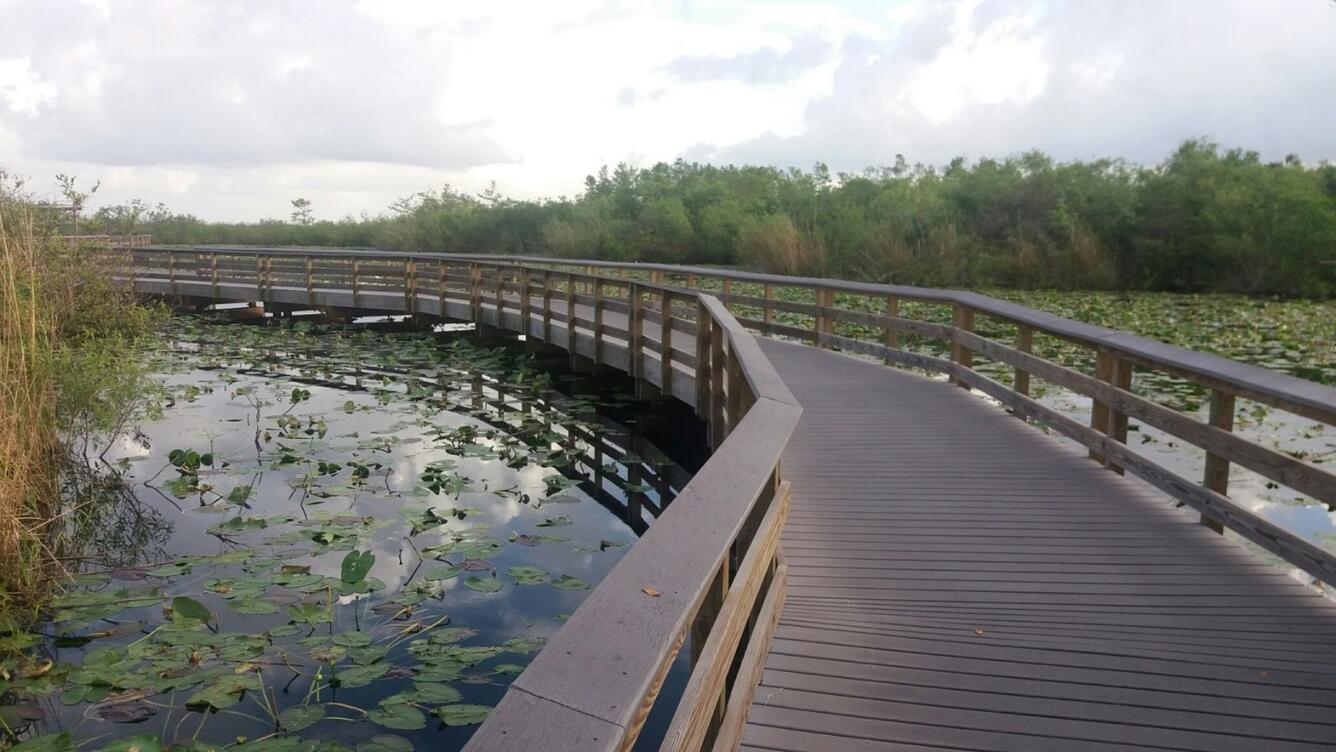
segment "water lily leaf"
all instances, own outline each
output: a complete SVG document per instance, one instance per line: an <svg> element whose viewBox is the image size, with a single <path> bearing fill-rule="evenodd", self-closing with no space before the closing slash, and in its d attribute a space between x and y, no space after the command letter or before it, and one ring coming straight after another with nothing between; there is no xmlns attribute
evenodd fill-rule
<svg viewBox="0 0 1336 752"><path fill-rule="evenodd" d="M412 742L399 736L382 734L373 736L368 740L359 743L356 748L357 752L413 752L414 748Z"/></svg>
<svg viewBox="0 0 1336 752"><path fill-rule="evenodd" d="M548 575L547 571L537 567L531 566L514 566L507 569L507 574L515 579L517 584L522 585L539 585L543 583Z"/></svg>
<svg viewBox="0 0 1336 752"><path fill-rule="evenodd" d="M370 551L359 552L354 550L349 552L343 560L341 570L341 578L345 584L356 584L364 580L374 564L375 560L374 554Z"/></svg>
<svg viewBox="0 0 1336 752"><path fill-rule="evenodd" d="M156 708L141 701L134 701L101 706L97 709L96 715L103 720L118 723L136 723L144 721L156 714Z"/></svg>
<svg viewBox="0 0 1336 752"><path fill-rule="evenodd" d="M463 700L463 695L459 690L448 684L429 682L414 682L414 689L409 694L414 702L426 704L447 704L458 703Z"/></svg>
<svg viewBox="0 0 1336 752"><path fill-rule="evenodd" d="M464 586L472 590L485 593L494 593L500 590L503 586L502 582L494 577L483 578L477 577L469 577L464 582Z"/></svg>
<svg viewBox="0 0 1336 752"><path fill-rule="evenodd" d="M467 704L452 704L437 708L435 712L439 719L447 726L464 726L478 724L485 720L491 710L490 706Z"/></svg>
<svg viewBox="0 0 1336 752"><path fill-rule="evenodd" d="M432 567L423 574L424 579L433 581L451 579L458 576L463 571L462 567L454 565Z"/></svg>
<svg viewBox="0 0 1336 752"><path fill-rule="evenodd" d="M523 665L505 663L507 664L498 664L493 667L493 672L502 675L517 675L525 669Z"/></svg>
<svg viewBox="0 0 1336 752"><path fill-rule="evenodd" d="M343 687L352 688L364 686L382 677L390 669L390 664L382 663L375 663L368 665L361 665L345 669L336 673L336 678Z"/></svg>
<svg viewBox="0 0 1336 752"><path fill-rule="evenodd" d="M388 703L383 702L375 709L368 711L367 716L370 720L384 727L399 730L417 730L423 728L426 724L426 717L421 711L411 705L402 702Z"/></svg>
<svg viewBox="0 0 1336 752"><path fill-rule="evenodd" d="M304 603L288 605L287 612L292 621L313 624L328 623L332 621L332 615L324 604L302 602Z"/></svg>
<svg viewBox="0 0 1336 752"><path fill-rule="evenodd" d="M240 505L244 504L251 495L252 489L251 485L237 485L228 494L226 499L229 503Z"/></svg>
<svg viewBox="0 0 1336 752"><path fill-rule="evenodd" d="M356 647L350 648L348 652L351 659L357 664L366 665L372 664L384 658L389 649L387 645L372 645L374 646Z"/></svg>
<svg viewBox="0 0 1336 752"><path fill-rule="evenodd" d="M371 644L372 638L370 634L360 631L348 631L334 636L332 640L334 644L346 647L364 647Z"/></svg>
<svg viewBox="0 0 1336 752"><path fill-rule="evenodd" d="M209 621L212 615L208 608L198 601L187 596L177 596L172 600L171 607L173 617L188 620Z"/></svg>
<svg viewBox="0 0 1336 752"><path fill-rule="evenodd" d="M562 527L571 525L572 521L567 515L558 515L554 517L548 517L536 525L539 527Z"/></svg>
<svg viewBox="0 0 1336 752"><path fill-rule="evenodd" d="M540 649L546 644L546 639L539 637L517 637L509 640L502 646L507 650L518 653L529 653L534 652Z"/></svg>
<svg viewBox="0 0 1336 752"><path fill-rule="evenodd" d="M321 705L290 706L279 714L279 723L286 731L295 732L306 728L321 720L325 715L325 708Z"/></svg>
<svg viewBox="0 0 1336 752"><path fill-rule="evenodd" d="M568 575L561 575L560 577L552 579L549 584L556 588L568 590L578 590L587 589L591 587L589 583L581 579Z"/></svg>
<svg viewBox="0 0 1336 752"><path fill-rule="evenodd" d="M278 605L270 601L257 598L237 598L228 601L228 608L237 614L252 615L266 615L278 613Z"/></svg>

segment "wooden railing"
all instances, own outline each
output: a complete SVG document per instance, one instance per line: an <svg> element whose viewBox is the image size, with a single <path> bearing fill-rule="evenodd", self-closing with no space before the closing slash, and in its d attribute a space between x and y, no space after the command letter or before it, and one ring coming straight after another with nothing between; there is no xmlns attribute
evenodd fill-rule
<svg viewBox="0 0 1336 752"><path fill-rule="evenodd" d="M696 407L709 421L714 453L668 508L596 588L519 677L469 744L469 749L620 750L632 747L681 648L690 641L692 669L662 746L667 750L732 749L737 744L783 597L786 572L778 546L789 503L789 485L780 477L779 458L802 412L751 335L715 296L658 281L614 279L584 270L542 268L504 260L308 250L136 250L131 278L138 292L206 301L265 301L267 305L437 316L513 330L623 370Z"/></svg>
<svg viewBox="0 0 1336 752"><path fill-rule="evenodd" d="M134 235L67 235L61 236L67 243L99 246L117 250L123 250L135 248L145 248L152 245L152 236L147 234L138 234Z"/></svg>
<svg viewBox="0 0 1336 752"><path fill-rule="evenodd" d="M953 382L988 395L1019 416L1048 427L1088 448L1092 458L1119 472L1130 472L1202 514L1203 522L1220 531L1228 528L1327 584L1336 584L1336 559L1321 548L1264 519L1229 498L1230 465L1235 463L1283 487L1336 509L1336 474L1314 463L1251 440L1232 431L1237 400L1252 400L1329 426L1336 425L1336 388L1107 328L1085 324L971 292L759 274L709 268L525 257L395 254L358 250L317 251L323 258L374 259L359 263L439 264L498 263L523 266L531 277L542 277L547 297L552 277L571 280L558 289L637 283L686 300L707 289L735 313L738 324L761 332L875 357L888 364L944 374ZM1205 452L1200 478L1186 478L1131 446L1127 440L1129 420L1136 420ZM1210 409L1206 421L1134 392L1134 369L1170 376L1201 388L1209 395ZM1086 424L1041 403L1031 393L1038 380L1090 399L1090 419ZM1036 353L1036 337L1048 337L1079 349L1086 356L1060 360ZM301 257L301 249L230 248L209 250L216 254ZM694 396L671 381L673 368L664 367L662 377L671 392L689 400ZM908 349L906 340L939 342L940 353ZM668 361L694 367L694 357L685 353ZM604 298L595 310L614 310L620 304ZM685 333L695 331L691 324L677 323ZM602 283L588 281L595 274L608 280ZM268 276L257 284L275 284ZM594 301L587 293L577 301Z"/></svg>

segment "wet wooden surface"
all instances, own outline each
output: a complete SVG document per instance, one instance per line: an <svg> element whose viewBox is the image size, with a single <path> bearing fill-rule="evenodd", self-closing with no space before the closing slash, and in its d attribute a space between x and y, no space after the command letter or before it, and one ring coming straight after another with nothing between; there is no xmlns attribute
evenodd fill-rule
<svg viewBox="0 0 1336 752"><path fill-rule="evenodd" d="M1336 748L1336 606L1149 491L955 386L808 347L762 339L761 347L805 410L782 467L793 488L792 508L782 541L789 568L788 594L744 736L743 748L777 750L1312 750Z"/></svg>

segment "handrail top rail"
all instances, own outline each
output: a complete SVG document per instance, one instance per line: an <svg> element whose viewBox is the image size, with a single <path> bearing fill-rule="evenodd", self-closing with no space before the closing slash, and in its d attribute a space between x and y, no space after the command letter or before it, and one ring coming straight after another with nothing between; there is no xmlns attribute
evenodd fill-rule
<svg viewBox="0 0 1336 752"><path fill-rule="evenodd" d="M1230 388L1297 405L1304 414L1336 425L1336 389L1313 381L1118 330L1074 320L970 291L908 286L749 272L697 266L508 255L395 252L355 248L177 245L134 249L141 251L179 251L249 255L269 255L351 257L371 256L391 259L446 260L500 264L527 264L658 271L795 287L820 288L871 296L894 296L934 303L961 305L984 314L1026 326L1088 346L1108 349L1139 358L1149 365L1168 368L1190 377L1219 382Z"/></svg>

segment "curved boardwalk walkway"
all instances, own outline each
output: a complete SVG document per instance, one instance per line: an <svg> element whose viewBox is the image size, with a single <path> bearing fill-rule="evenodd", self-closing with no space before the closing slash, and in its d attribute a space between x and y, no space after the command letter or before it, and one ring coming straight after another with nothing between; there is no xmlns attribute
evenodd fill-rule
<svg viewBox="0 0 1336 752"><path fill-rule="evenodd" d="M792 511L781 542L789 565L789 591L742 742L745 750L988 750L1025 752L1110 749L1313 750L1336 748L1336 606L1187 516L1139 483L1124 478L957 387L827 351L765 339L761 346L805 411L783 459L793 487Z"/></svg>
<svg viewBox="0 0 1336 752"><path fill-rule="evenodd" d="M665 748L700 749L712 722L730 747L744 716L743 749L1022 752L1133 749L1259 752L1336 749L1336 605L1174 506L1163 492L1111 472L1079 451L954 385L822 349L762 338L758 345L719 300L684 289L613 280L567 272L541 274L541 297L533 293L531 269L484 261L348 252L243 250L229 254L205 249L146 253L134 279L140 292L224 300L256 300L388 314L407 311L523 331L597 362L624 368L709 412L716 439L727 438L697 478L515 682L469 749L625 750L634 740L688 629L712 654L693 670ZM1114 458L1204 514L1322 579L1336 585L1336 558L1224 497L1231 460L1336 507L1336 478L1329 471L1229 434L1237 395L1336 426L1335 392L1326 387L968 294L741 274L724 277L723 299L767 310L749 326L952 374ZM981 376L970 367L973 350L1093 398L1091 430ZM1208 452L1203 486L1166 472L1125 444L1128 414ZM1210 426L1147 401L1130 392L1132 367L1150 364L1211 389ZM1095 377L1031 356L1032 328L1097 349ZM952 327L898 318L895 300L900 295L954 305ZM950 340L952 361L915 355L892 347L897 332ZM1016 349L974 334L975 311L1017 323ZM838 308L833 285L842 293L886 295L886 317ZM886 348L836 335L831 321L885 328ZM758 566L728 561L745 517L766 514L745 552ZM773 284L815 289L816 305L773 300ZM772 321L774 310L812 314L812 333ZM766 299L729 294L728 280L763 282ZM691 328L677 325L670 297L699 306ZM609 311L603 288L641 289ZM655 325L645 326L644 290L660 295ZM763 637L781 593L786 593L767 654ZM787 508L780 565L773 533ZM749 715L744 700L762 664ZM754 624L743 651L740 632L748 619ZM699 349L692 332L710 332Z"/></svg>

